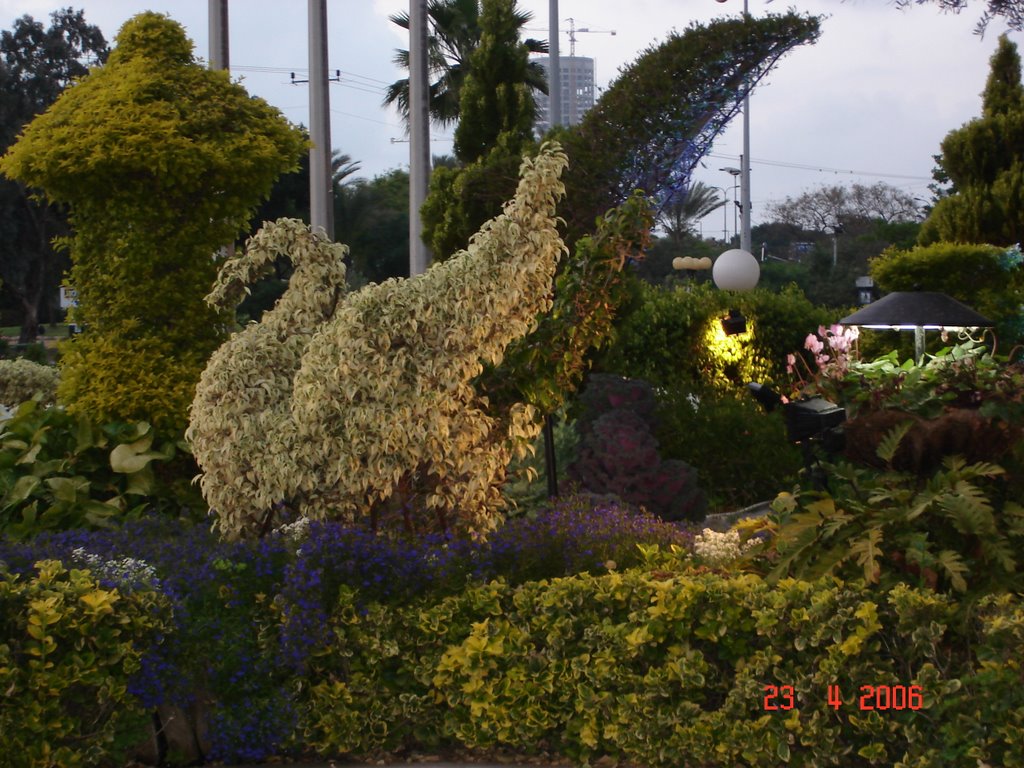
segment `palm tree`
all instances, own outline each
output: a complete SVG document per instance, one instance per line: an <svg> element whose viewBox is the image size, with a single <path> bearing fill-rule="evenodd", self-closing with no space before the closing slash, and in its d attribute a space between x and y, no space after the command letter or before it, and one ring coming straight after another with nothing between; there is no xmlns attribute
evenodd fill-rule
<svg viewBox="0 0 1024 768"><path fill-rule="evenodd" d="M718 196L717 188L706 185L702 182L698 181L693 183L683 195L676 196L663 208L657 218L671 240L678 241L688 234L692 234L695 223L724 205L726 201Z"/></svg>
<svg viewBox="0 0 1024 768"><path fill-rule="evenodd" d="M479 44L481 35L479 20L482 0L429 0L428 5L428 68L432 82L429 87L429 112L433 121L440 126L450 125L458 120L461 87L468 69L470 56ZM385 106L395 104L407 125L409 117L409 80L405 77L388 87L384 101ZM546 70L535 62L530 62L527 74L527 85L547 94ZM547 41L528 39L524 42L530 53L548 53ZM409 51L400 49L396 51L394 62L405 70L409 69ZM390 16L391 21L408 30L410 22L407 11ZM522 27L533 17L529 12L516 11L514 17L518 29Z"/></svg>
<svg viewBox="0 0 1024 768"><path fill-rule="evenodd" d="M341 153L339 149L332 150L331 165L331 172L332 184L335 189L353 180L348 178L361 169L360 163L352 159L350 155Z"/></svg>

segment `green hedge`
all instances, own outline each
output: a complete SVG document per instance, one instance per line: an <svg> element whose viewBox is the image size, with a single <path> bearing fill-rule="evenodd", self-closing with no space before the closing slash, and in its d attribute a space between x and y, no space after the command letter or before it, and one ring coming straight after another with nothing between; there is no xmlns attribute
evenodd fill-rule
<svg viewBox="0 0 1024 768"><path fill-rule="evenodd" d="M868 590L859 582L783 580L773 587L755 575L696 569L660 554L644 568L534 582L515 587L498 580L445 599L397 606L362 602L358 593L344 587L328 620L334 638L290 685L300 710L293 746L331 756L401 749L494 748L561 754L583 765L607 755L652 768L691 766L1024 766L1024 686L1022 682L1024 602L1018 595L989 596L967 606L947 596L901 584L887 590ZM139 639L164 626L153 593L119 594L99 588L86 574L47 563L33 581L0 580L0 684L8 697L0 711L0 755L26 756L19 766L99 765L123 735L136 733L138 711L125 694L125 681L138 662ZM882 686L920 695L920 709L883 708ZM273 645L273 619L260 634Z"/></svg>
<svg viewBox="0 0 1024 768"><path fill-rule="evenodd" d="M787 355L802 348L805 338L821 325L829 326L845 313L814 306L795 285L778 292L759 289L743 293L724 292L703 284L669 289L641 285L633 306L621 316L613 343L602 353L595 365L596 370L647 380L657 387L688 387L690 391L715 390L734 393L753 380L787 388L789 379L785 371ZM722 334L719 321L733 308L739 309L748 320L749 333L726 337Z"/></svg>
<svg viewBox="0 0 1024 768"><path fill-rule="evenodd" d="M19 579L0 568L0 765L22 768L74 768L112 760L147 736L149 719L127 690L130 676L138 670L142 653L158 634L169 630L170 617L169 602L152 590L121 594L117 589L102 587L86 570L66 570L58 561L41 561L32 579Z"/></svg>
<svg viewBox="0 0 1024 768"><path fill-rule="evenodd" d="M496 581L426 608L356 610L351 595L345 596L333 620L338 639L310 671L303 715L305 737L325 754L453 743L473 748L506 747L525 752L553 750L583 763L607 754L649 766L816 766L837 765L934 766L1024 765L1024 688L1021 684L1024 602L1018 597L987 598L966 613L948 597L900 585L884 593L830 579L813 582L786 580L773 588L756 576L633 571L529 583L514 589ZM920 687L921 709L867 711L860 706L885 702L864 686ZM792 687L795 709L765 710L768 685L780 688L779 707ZM830 686L842 696L838 709L829 705Z"/></svg>

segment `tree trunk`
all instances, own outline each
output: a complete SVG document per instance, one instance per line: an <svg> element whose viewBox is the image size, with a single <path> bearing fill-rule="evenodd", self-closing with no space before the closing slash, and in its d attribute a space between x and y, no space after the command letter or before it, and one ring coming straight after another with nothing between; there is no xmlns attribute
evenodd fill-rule
<svg viewBox="0 0 1024 768"><path fill-rule="evenodd" d="M38 290L35 297L22 296L21 301L23 312L22 324L18 340L18 344L25 344L34 343L38 337Z"/></svg>

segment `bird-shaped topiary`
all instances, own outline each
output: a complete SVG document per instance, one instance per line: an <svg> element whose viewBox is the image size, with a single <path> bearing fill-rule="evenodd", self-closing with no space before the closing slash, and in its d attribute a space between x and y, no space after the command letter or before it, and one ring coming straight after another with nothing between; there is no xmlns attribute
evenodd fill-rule
<svg viewBox="0 0 1024 768"><path fill-rule="evenodd" d="M535 409L525 404L494 415L472 385L486 363L499 364L508 345L534 328L537 316L551 307L551 288L558 261L565 249L556 229L555 204L564 191L559 176L568 162L557 144L548 144L532 159L524 159L518 191L499 216L485 224L461 254L409 280L392 279L341 297L344 251L286 221L265 227L244 252L226 264L209 299L214 304L241 297L240 289L279 252L290 254L297 268L285 295L264 319L233 336L214 354L197 388L188 436L203 473L201 484L221 532L232 537L260 531L283 502L308 518L366 522L376 528L400 525L409 532L437 530L484 533L496 526L503 503L500 488L511 455L524 452L540 428Z"/></svg>

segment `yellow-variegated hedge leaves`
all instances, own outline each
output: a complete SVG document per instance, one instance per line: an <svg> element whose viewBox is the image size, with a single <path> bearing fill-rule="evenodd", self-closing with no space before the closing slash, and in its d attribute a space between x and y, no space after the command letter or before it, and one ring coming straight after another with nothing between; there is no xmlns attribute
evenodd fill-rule
<svg viewBox="0 0 1024 768"><path fill-rule="evenodd" d="M413 532L439 529L483 533L495 527L503 503L500 488L510 456L522 454L540 429L536 412L529 406L514 407L505 420L492 415L471 384L485 362L499 363L508 344L533 329L537 315L549 309L556 265L565 248L556 230L555 205L563 192L560 176L568 161L557 144L543 146L537 158L524 160L518 191L499 216L485 224L462 253L414 278L374 284L338 299L342 279L339 248L317 240L293 221L267 225L244 253L224 266L211 302L239 298L239 289L274 252L288 253L297 267L288 290L272 314L235 336L214 355L197 389L188 436L203 472L202 487L222 533L233 536L254 532L276 503L287 502L308 518L368 522L376 528L400 525Z"/></svg>

